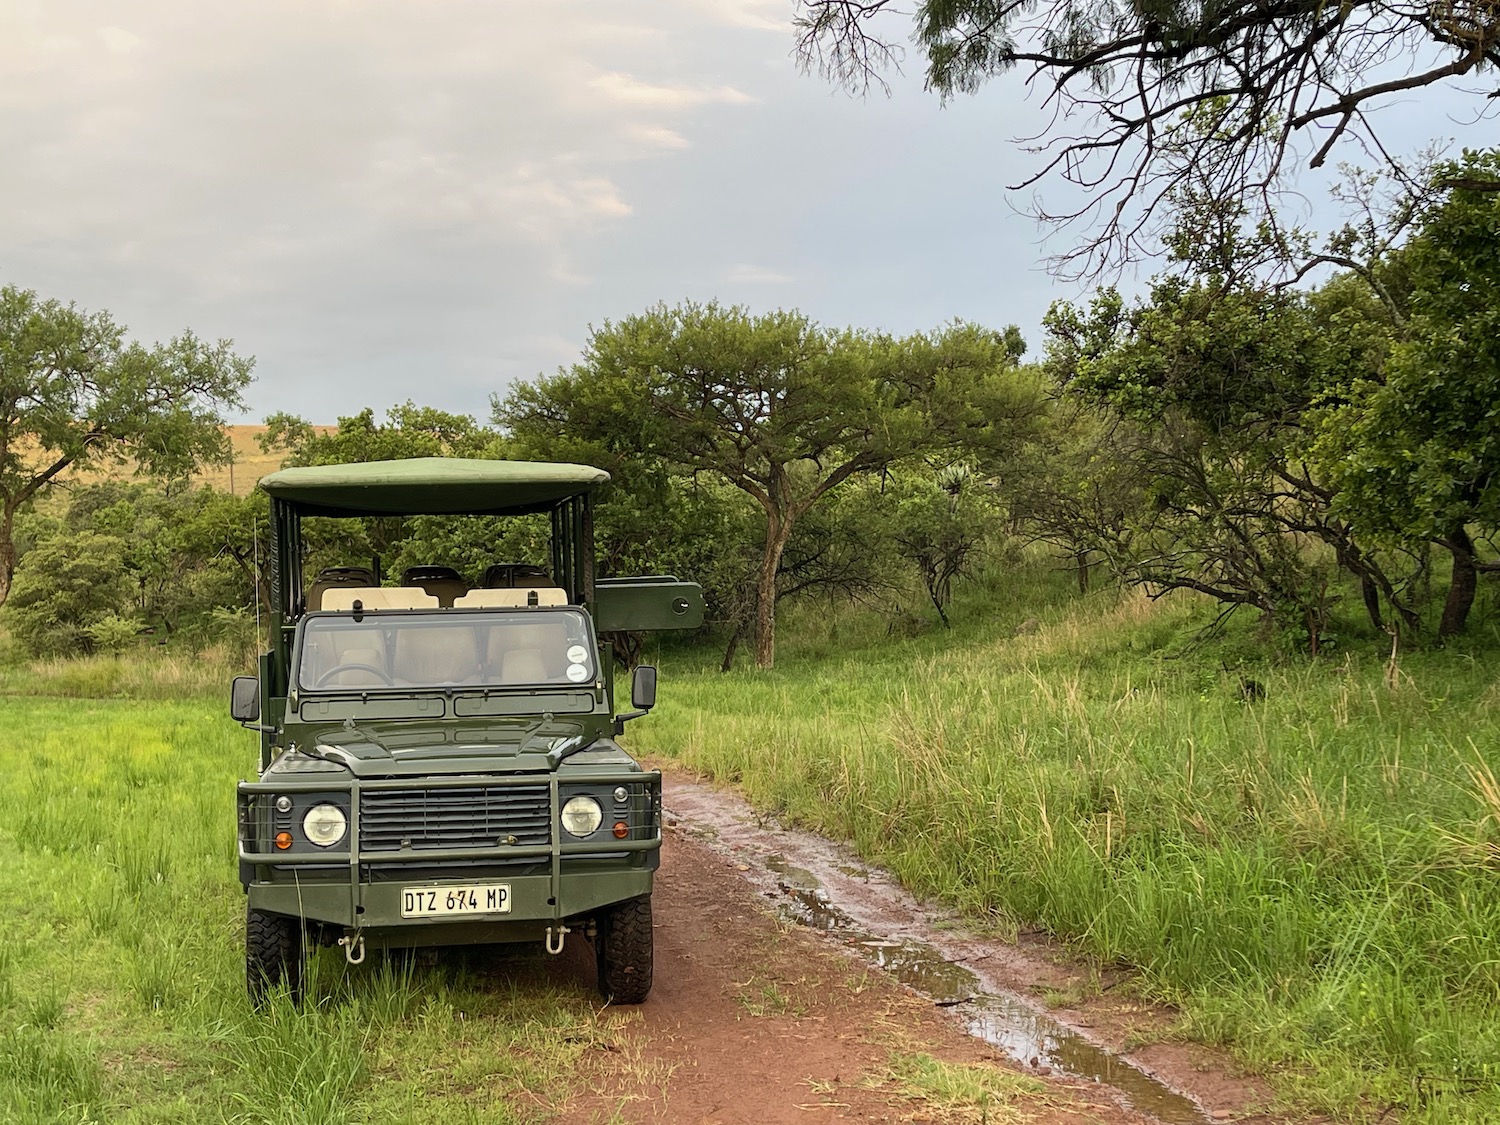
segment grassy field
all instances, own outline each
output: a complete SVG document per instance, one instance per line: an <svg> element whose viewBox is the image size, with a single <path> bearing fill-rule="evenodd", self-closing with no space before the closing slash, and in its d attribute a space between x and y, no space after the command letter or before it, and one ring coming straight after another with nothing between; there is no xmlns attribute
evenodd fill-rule
<svg viewBox="0 0 1500 1125"><path fill-rule="evenodd" d="M956 607L954 630L904 638L879 615L807 607L785 619L779 668L716 673L717 651L664 646L661 706L631 731L631 744L740 785L756 804L853 844L914 887L1001 929L1041 923L1099 961L1135 964L1142 992L1181 1005L1181 1035L1228 1046L1253 1067L1273 1074L1289 1107L1373 1122L1389 1111L1423 1125L1500 1121L1500 781L1495 778L1500 637L1386 660L1365 639L1319 661L1275 656L1248 626L1204 646L1187 643L1208 616L1203 606L1104 591L1081 598L1059 577L1022 569ZM618 1014L597 1015L587 981L548 984L537 961L496 965L472 958L347 976L337 955L320 954L316 1004L255 1019L243 999L239 891L233 869L232 787L253 766L254 740L223 718L226 659L177 654L29 664L11 655L0 675L0 1121L538 1121L588 1079L579 1064L622 1039Z"/></svg>
<svg viewBox="0 0 1500 1125"><path fill-rule="evenodd" d="M284 450L268 454L260 449L258 438L267 430L265 425L242 424L225 426L232 453L231 461L225 465L204 467L192 477L195 484L211 486L221 491L242 495L250 494L259 478L281 468L285 455ZM108 464L95 469L69 473L67 479L83 484L88 484L106 480L130 480L134 470L133 463L124 466ZM323 432L334 430L334 426L316 426L316 430ZM38 459L33 449L32 460Z"/></svg>
<svg viewBox="0 0 1500 1125"><path fill-rule="evenodd" d="M139 662L97 661L11 670L0 691L53 690L56 697L0 694L0 1120L10 1125L49 1122L215 1122L326 1125L339 1122L538 1122L589 1080L589 1059L621 1045L624 1014L599 1011L589 981L550 982L540 953L446 957L436 964L387 963L348 976L336 950L316 957L315 1001L299 1011L282 1000L266 1015L253 1015L243 995L243 895L234 876L233 783L254 767L255 741L223 716L224 667L211 677L201 663L185 661L142 673ZM187 698L96 699L97 694L161 696L186 693ZM213 678L212 696L198 693Z"/></svg>
<svg viewBox="0 0 1500 1125"><path fill-rule="evenodd" d="M863 855L896 871L909 886L1002 927L1040 923L1100 961L1138 965L1142 991L1182 1006L1182 1035L1230 1047L1251 1065L1274 1073L1289 1105L1372 1122L1395 1105L1409 1122L1500 1121L1500 792L1495 776L1500 675L1489 650L1432 652L1387 661L1370 654L1274 662L1251 631L1191 650L1182 643L1206 617L1203 607L1106 592L1078 599L1048 580L1022 575L966 611L952 634L891 642L875 620L851 621L811 612L791 623L778 669L721 676L705 668L663 678L662 703L637 743L741 787L756 804L855 845Z"/></svg>

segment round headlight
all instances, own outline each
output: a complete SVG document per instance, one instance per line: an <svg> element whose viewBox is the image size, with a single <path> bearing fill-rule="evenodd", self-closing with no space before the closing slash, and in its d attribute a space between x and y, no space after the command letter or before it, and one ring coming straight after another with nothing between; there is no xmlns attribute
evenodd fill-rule
<svg viewBox="0 0 1500 1125"><path fill-rule="evenodd" d="M321 847L330 847L343 839L347 829L347 820L343 811L335 805L327 803L321 803L312 807L303 818L302 826L304 834L310 842Z"/></svg>
<svg viewBox="0 0 1500 1125"><path fill-rule="evenodd" d="M585 796L575 796L566 802L561 811L561 818L563 826L569 833L577 837L586 837L598 829L603 819L602 811L598 802L591 797Z"/></svg>

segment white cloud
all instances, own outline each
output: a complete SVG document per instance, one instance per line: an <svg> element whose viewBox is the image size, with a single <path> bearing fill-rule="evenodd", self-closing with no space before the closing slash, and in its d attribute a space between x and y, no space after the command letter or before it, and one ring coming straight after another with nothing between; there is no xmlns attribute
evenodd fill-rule
<svg viewBox="0 0 1500 1125"><path fill-rule="evenodd" d="M635 124L625 126L625 136L649 148L678 150L690 148L690 142L678 132L662 126Z"/></svg>
<svg viewBox="0 0 1500 1125"><path fill-rule="evenodd" d="M588 85L612 100L628 104L671 110L691 108L712 103L745 104L755 99L729 85L711 86L662 85L648 83L621 72L608 72L593 79Z"/></svg>
<svg viewBox="0 0 1500 1125"><path fill-rule="evenodd" d="M709 14L717 22L734 27L777 32L789 32L792 27L792 5L790 0L689 0L691 7Z"/></svg>
<svg viewBox="0 0 1500 1125"><path fill-rule="evenodd" d="M141 38L122 28L111 26L106 26L98 28L98 34L105 46L112 54L121 55L128 54L140 47L143 41Z"/></svg>
<svg viewBox="0 0 1500 1125"><path fill-rule="evenodd" d="M795 279L789 275L763 267L741 262L730 267L723 277L724 282L731 284L774 285L783 285L792 283Z"/></svg>

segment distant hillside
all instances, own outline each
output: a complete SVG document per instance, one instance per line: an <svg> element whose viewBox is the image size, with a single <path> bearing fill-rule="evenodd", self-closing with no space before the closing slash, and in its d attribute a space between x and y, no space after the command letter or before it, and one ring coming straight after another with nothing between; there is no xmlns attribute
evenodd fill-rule
<svg viewBox="0 0 1500 1125"><path fill-rule="evenodd" d="M233 425L226 427L233 448L233 459L230 465L211 468L195 476L195 481L208 484L217 489L242 495L250 492L261 477L281 468L285 453L281 451L271 454L262 453L257 438L268 429L263 425ZM320 431L330 430L334 427L319 427Z"/></svg>
<svg viewBox="0 0 1500 1125"><path fill-rule="evenodd" d="M195 482L240 495L248 495L260 478L281 468L285 453L266 454L261 452L257 439L268 428L263 425L232 425L226 427L233 451L233 459L229 465L212 467L194 476ZM86 483L110 479L129 480L134 476L134 465L128 464L107 466L85 472L69 472L64 478ZM331 432L336 426L317 426L318 432Z"/></svg>

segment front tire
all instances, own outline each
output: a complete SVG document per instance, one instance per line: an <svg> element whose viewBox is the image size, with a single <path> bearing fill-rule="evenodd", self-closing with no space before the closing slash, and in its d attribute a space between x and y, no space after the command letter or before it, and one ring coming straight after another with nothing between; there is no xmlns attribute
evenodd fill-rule
<svg viewBox="0 0 1500 1125"><path fill-rule="evenodd" d="M598 972L598 990L612 1004L639 1004L645 1000L652 986L654 945L650 895L616 904L606 908L597 915L595 944Z"/></svg>
<svg viewBox="0 0 1500 1125"><path fill-rule="evenodd" d="M270 992L284 983L294 1003L300 1004L303 998L306 951L300 919L268 913L247 906L246 925L246 976L247 990L252 1003L258 1008L264 1005Z"/></svg>

